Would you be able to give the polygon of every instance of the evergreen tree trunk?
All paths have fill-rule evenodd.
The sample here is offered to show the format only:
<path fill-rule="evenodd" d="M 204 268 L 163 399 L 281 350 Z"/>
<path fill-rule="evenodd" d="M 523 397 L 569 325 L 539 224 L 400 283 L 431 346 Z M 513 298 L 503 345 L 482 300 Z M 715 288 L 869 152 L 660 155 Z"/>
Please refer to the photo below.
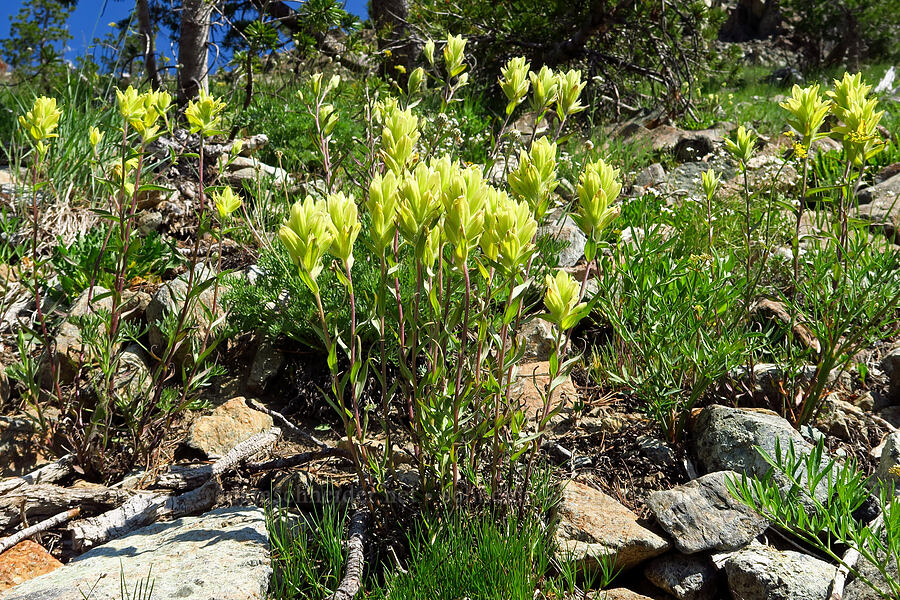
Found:
<path fill-rule="evenodd" d="M 389 50 L 391 54 L 386 63 L 388 70 L 387 75 L 400 79 L 400 74 L 393 67 L 402 66 L 408 73 L 411 67 L 416 47 L 414 40 L 410 37 L 407 23 L 409 12 L 408 0 L 372 0 L 372 17 L 376 27 L 379 50 L 383 51 Z"/>
<path fill-rule="evenodd" d="M 201 89 L 206 90 L 208 82 L 208 43 L 211 16 L 214 4 L 212 0 L 183 0 L 182 9 L 178 58 L 179 68 L 178 83 L 178 98 L 179 104 L 183 105 L 198 95 Z"/>
<path fill-rule="evenodd" d="M 151 24 L 148 0 L 136 0 L 136 9 L 140 34 L 143 39 L 144 61 L 145 76 L 153 89 L 160 89 L 162 86 L 156 59 L 155 38 L 155 34 Z"/>

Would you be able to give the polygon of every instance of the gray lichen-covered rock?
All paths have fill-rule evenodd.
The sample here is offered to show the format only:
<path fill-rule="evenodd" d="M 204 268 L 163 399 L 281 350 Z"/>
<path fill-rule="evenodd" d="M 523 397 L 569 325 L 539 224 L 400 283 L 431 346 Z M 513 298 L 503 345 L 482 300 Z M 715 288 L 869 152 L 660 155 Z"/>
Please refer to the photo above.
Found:
<path fill-rule="evenodd" d="M 703 409 L 693 423 L 694 451 L 707 472 L 732 470 L 748 476 L 761 477 L 769 471 L 769 465 L 759 453 L 757 447 L 771 456 L 775 455 L 776 440 L 780 440 L 782 453 L 787 451 L 789 444 L 793 443 L 797 456 L 809 454 L 813 447 L 783 418 L 770 411 L 757 409 L 738 409 L 717 405 L 712 405 Z M 825 492 L 825 484 L 821 483 L 816 493 Z"/>
<path fill-rule="evenodd" d="M 893 202 L 897 202 L 900 197 L 900 174 L 897 174 L 885 179 L 873 186 L 862 189 L 858 193 L 858 199 L 861 204 L 871 203 L 876 200 L 883 200 L 886 205 Z"/>
<path fill-rule="evenodd" d="M 750 546 L 736 553 L 724 564 L 729 588 L 735 600 L 826 600 L 836 567 L 813 557 L 795 551 L 780 551 L 767 546 Z"/>
<path fill-rule="evenodd" d="M 148 526 L 90 551 L 61 568 L 15 587 L 1 597 L 5 600 L 122 600 L 120 585 L 124 581 L 131 594 L 141 582 L 153 584 L 153 598 L 193 600 L 263 600 L 266 596 L 271 572 L 264 510 L 256 507 L 233 507 L 214 510 L 200 517 L 191 517 Z"/>
<path fill-rule="evenodd" d="M 556 343 L 553 326 L 546 320 L 539 318 L 534 318 L 523 325 L 519 334 L 519 340 L 525 344 L 525 358 L 532 359 L 538 361 L 548 361 Z"/>
<path fill-rule="evenodd" d="M 558 267 L 564 268 L 573 266 L 583 258 L 587 239 L 585 235 L 571 217 L 567 215 L 561 218 L 562 212 L 558 210 L 551 213 L 547 218 L 544 225 L 538 229 L 538 236 L 547 235 L 553 239 L 568 244 L 558 252 Z"/>
<path fill-rule="evenodd" d="M 896 487 L 900 483 L 900 477 L 890 472 L 890 469 L 900 465 L 900 431 L 895 431 L 887 436 L 883 446 L 876 473 L 877 477 L 887 483 L 893 482 Z"/>
<path fill-rule="evenodd" d="M 647 503 L 660 525 L 673 540 L 679 551 L 689 554 L 711 550 L 718 552 L 734 550 L 743 547 L 768 527 L 765 519 L 735 499 L 726 488 L 725 477 L 740 477 L 732 470 L 711 473 L 685 484 L 668 490 L 652 492 Z"/>
<path fill-rule="evenodd" d="M 718 573 L 714 566 L 708 558 L 675 554 L 666 554 L 651 561 L 644 567 L 644 575 L 653 584 L 679 600 L 712 600 L 719 598 L 718 589 Z"/>
<path fill-rule="evenodd" d="M 637 516 L 612 498 L 600 491 L 576 481 L 570 481 L 564 486 L 562 499 L 558 508 L 560 520 L 557 535 L 560 545 L 560 559 L 564 561 L 575 561 L 581 563 L 587 568 L 594 568 L 602 561 L 607 561 L 617 569 L 629 569 L 666 551 L 670 546 L 668 541 L 639 524 Z"/>
<path fill-rule="evenodd" d="M 152 351 L 159 356 L 165 355 L 168 339 L 162 324 L 169 314 L 176 321 L 184 308 L 188 290 L 188 275 L 185 274 L 160 286 L 147 306 L 146 315 L 149 326 L 148 335 Z M 190 343 L 200 344 L 206 330 L 212 323 L 211 317 L 216 320 L 222 313 L 221 300 L 225 291 L 220 288 L 217 295 L 213 285 L 208 285 L 201 293 L 192 296 L 190 309 L 187 313 L 184 326 L 190 334 L 178 348 L 175 355 L 175 361 L 180 362 L 187 358 Z M 217 275 L 198 264 L 191 286 L 193 290 Z"/>
<path fill-rule="evenodd" d="M 285 362 L 285 356 L 273 341 L 265 336 L 260 342 L 251 364 L 246 383 L 247 390 L 254 394 L 263 394 L 271 380 L 278 374 Z"/>

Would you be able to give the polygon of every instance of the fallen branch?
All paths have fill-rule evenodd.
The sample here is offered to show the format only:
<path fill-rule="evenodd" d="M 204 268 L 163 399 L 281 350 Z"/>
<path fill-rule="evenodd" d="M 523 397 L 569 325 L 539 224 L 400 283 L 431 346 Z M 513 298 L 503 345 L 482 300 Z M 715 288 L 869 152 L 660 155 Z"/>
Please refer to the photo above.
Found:
<path fill-rule="evenodd" d="M 97 512 L 121 505 L 131 497 L 131 492 L 99 486 L 79 488 L 67 488 L 46 484 L 23 486 L 0 497 L 0 531 L 5 530 L 20 520 L 23 516 L 27 519 L 49 517 L 78 506 L 85 512 Z"/>
<path fill-rule="evenodd" d="M 70 453 L 53 462 L 45 465 L 25 475 L 0 481 L 0 495 L 5 494 L 24 485 L 28 485 L 54 483 L 64 478 L 73 472 L 74 458 Z"/>
<path fill-rule="evenodd" d="M 72 519 L 79 515 L 81 510 L 79 506 L 58 514 L 50 518 L 35 524 L 0 540 L 0 553 L 4 552 L 22 541 L 34 535 L 48 530 Z"/>
<path fill-rule="evenodd" d="M 251 472 L 255 472 L 278 469 L 286 469 L 306 464 L 315 460 L 330 457 L 338 457 L 353 461 L 351 457 L 347 451 L 337 448 L 327 448 L 322 450 L 302 453 L 287 457 L 281 458 L 259 463 L 251 463 L 246 466 L 247 470 Z"/>
<path fill-rule="evenodd" d="M 842 600 L 842 597 L 847 577 L 852 569 L 854 569 L 860 557 L 859 551 L 855 548 L 849 548 L 844 554 L 833 578 L 831 582 L 829 600 Z M 883 512 L 871 522 L 868 526 L 871 530 L 877 530 L 883 523 Z"/>
<path fill-rule="evenodd" d="M 267 407 L 254 399 L 247 398 L 245 400 L 248 406 L 258 411 L 266 413 L 281 424 L 285 429 L 301 438 L 305 439 L 322 449 L 327 449 L 329 446 L 314 436 L 301 429 L 288 420 L 284 415 Z"/>
<path fill-rule="evenodd" d="M 361 581 L 364 565 L 364 542 L 369 514 L 367 509 L 359 509 L 355 513 L 351 521 L 348 534 L 349 538 L 347 544 L 348 549 L 346 569 L 344 576 L 337 588 L 331 595 L 327 596 L 325 600 L 352 600 L 361 588 Z"/>
<path fill-rule="evenodd" d="M 193 464 L 189 465 L 173 465 L 169 467 L 169 471 L 158 476 L 152 487 L 169 489 L 177 491 L 193 489 L 200 486 L 212 476 L 212 464 Z"/>
<path fill-rule="evenodd" d="M 161 518 L 176 518 L 205 510 L 214 504 L 219 492 L 218 476 L 256 454 L 270 447 L 277 440 L 281 433 L 280 429 L 274 427 L 267 431 L 254 435 L 236 446 L 210 467 L 210 478 L 198 488 L 179 495 L 161 494 L 144 494 L 135 496 L 118 508 L 99 515 L 73 523 L 70 529 L 75 550 L 83 550 L 105 542 L 150 524 Z"/>
<path fill-rule="evenodd" d="M 778 321 L 784 325 L 790 326 L 793 334 L 807 349 L 811 349 L 817 353 L 821 353 L 821 346 L 819 341 L 813 332 L 806 323 L 806 319 L 802 315 L 795 317 L 791 315 L 787 308 L 783 303 L 764 298 L 757 301 L 751 312 L 767 319 Z"/>

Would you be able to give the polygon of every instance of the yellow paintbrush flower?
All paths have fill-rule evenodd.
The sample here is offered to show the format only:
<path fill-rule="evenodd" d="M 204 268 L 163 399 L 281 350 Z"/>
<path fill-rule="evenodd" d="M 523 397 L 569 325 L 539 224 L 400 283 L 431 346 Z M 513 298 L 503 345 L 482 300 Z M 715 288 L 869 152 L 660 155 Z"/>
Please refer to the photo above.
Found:
<path fill-rule="evenodd" d="M 38 152 L 41 157 L 46 153 L 47 147 L 43 141 L 58 137 L 56 130 L 62 113 L 57 107 L 57 102 L 55 98 L 42 96 L 35 99 L 32 109 L 25 114 L 18 117 L 19 124 L 33 141 Z"/>
<path fill-rule="evenodd" d="M 578 303 L 580 286 L 572 276 L 560 268 L 555 276 L 547 275 L 545 279 L 546 291 L 544 299 L 544 303 L 548 313 L 547 317 L 550 322 L 555 324 L 562 330 L 566 330 L 572 327 L 586 315 L 589 309 L 587 303 Z"/>
<path fill-rule="evenodd" d="M 353 197 L 346 195 L 342 192 L 327 195 L 327 210 L 331 220 L 333 239 L 330 248 L 330 252 L 342 261 L 348 269 L 352 267 L 353 261 L 353 247 L 361 229 L 361 225 L 359 221 L 357 205 Z"/>
<path fill-rule="evenodd" d="M 587 163 L 581 176 L 576 190 L 579 201 L 578 211 L 573 218 L 585 234 L 594 242 L 598 242 L 602 233 L 606 228 L 619 214 L 619 206 L 611 206 L 621 191 L 622 185 L 618 178 L 620 172 L 602 160 Z M 588 260 L 592 260 L 594 256 L 587 256 Z"/>
<path fill-rule="evenodd" d="M 508 101 L 506 112 L 507 116 L 511 114 L 515 108 L 519 104 L 523 101 L 527 94 L 530 86 L 528 75 L 530 69 L 530 65 L 524 57 L 516 57 L 509 60 L 506 65 L 501 70 L 501 77 L 499 80 L 499 84 Z"/>
<path fill-rule="evenodd" d="M 240 208 L 242 204 L 240 196 L 236 195 L 229 185 L 222 190 L 213 192 L 212 196 L 213 202 L 220 218 L 223 222 L 228 220 L 234 212 Z"/>
<path fill-rule="evenodd" d="M 190 133 L 199 133 L 204 137 L 225 133 L 219 129 L 222 112 L 226 107 L 226 103 L 213 97 L 206 90 L 201 90 L 198 98 L 189 102 L 185 111 L 185 115 L 189 124 Z"/>
<path fill-rule="evenodd" d="M 317 201 L 308 195 L 304 200 L 295 202 L 286 223 L 279 229 L 278 235 L 288 251 L 289 255 L 304 277 L 304 281 L 314 294 L 318 294 L 317 278 L 322 269 L 322 258 L 329 249 L 334 238 L 331 219 L 322 200 Z"/>

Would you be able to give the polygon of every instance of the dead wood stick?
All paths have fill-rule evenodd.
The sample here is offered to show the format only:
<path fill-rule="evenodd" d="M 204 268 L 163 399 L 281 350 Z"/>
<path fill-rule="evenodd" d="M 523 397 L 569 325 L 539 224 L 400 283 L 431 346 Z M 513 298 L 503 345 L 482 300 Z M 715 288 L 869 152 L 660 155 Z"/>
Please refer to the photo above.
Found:
<path fill-rule="evenodd" d="M 361 581 L 364 565 L 364 544 L 367 524 L 369 516 L 367 509 L 359 509 L 355 513 L 351 521 L 348 533 L 349 538 L 347 544 L 348 550 L 346 568 L 344 576 L 336 590 L 324 600 L 352 600 L 361 588 Z"/>
<path fill-rule="evenodd" d="M 80 507 L 75 507 L 36 524 L 21 530 L 5 538 L 0 539 L 0 553 L 4 552 L 22 541 L 34 535 L 48 530 L 72 519 L 76 517 L 80 514 Z"/>
<path fill-rule="evenodd" d="M 87 512 L 99 512 L 121 505 L 132 496 L 131 492 L 104 487 L 67 488 L 46 484 L 22 486 L 0 497 L 0 531 L 5 530 L 15 523 L 24 515 L 29 520 L 36 518 L 47 518 L 77 506 Z"/>
<path fill-rule="evenodd" d="M 269 430 L 255 435 L 240 443 L 212 465 L 210 469 L 210 478 L 200 487 L 180 495 L 160 494 L 148 494 L 136 495 L 120 507 L 97 516 L 76 522 L 69 528 L 75 549 L 81 550 L 100 544 L 152 523 L 162 517 L 176 518 L 204 510 L 214 504 L 219 491 L 218 476 L 237 465 L 244 460 L 271 446 L 281 434 L 280 428 L 274 427 Z"/>
<path fill-rule="evenodd" d="M 795 316 L 791 314 L 783 303 L 764 298 L 757 301 L 750 311 L 764 318 L 778 321 L 784 325 L 790 326 L 793 334 L 805 347 L 814 351 L 817 353 L 821 352 L 821 345 L 814 333 L 807 324 L 807 320 L 801 315 Z"/>
<path fill-rule="evenodd" d="M 212 476 L 212 464 L 193 464 L 189 465 L 171 465 L 168 472 L 160 474 L 151 487 L 158 488 L 162 488 L 179 491 L 193 489 L 200 486 Z"/>
<path fill-rule="evenodd" d="M 296 426 L 282 414 L 267 407 L 254 399 L 249 398 L 244 400 L 251 408 L 265 413 L 269 415 L 279 422 L 285 429 L 294 434 L 313 443 L 321 449 L 325 449 L 329 446 L 314 436 Z"/>
<path fill-rule="evenodd" d="M 860 558 L 860 552 L 855 548 L 849 548 L 844 554 L 833 578 L 831 582 L 829 600 L 841 600 L 848 575 L 855 567 Z M 883 513 L 869 523 L 868 527 L 873 530 L 879 528 L 883 523 Z"/>
<path fill-rule="evenodd" d="M 70 453 L 53 462 L 45 465 L 25 475 L 0 481 L 0 495 L 5 494 L 24 485 L 29 485 L 41 483 L 54 483 L 64 478 L 73 472 L 74 458 Z"/>
<path fill-rule="evenodd" d="M 338 457 L 352 460 L 348 452 L 342 449 L 336 448 L 328 448 L 323 450 L 300 453 L 292 456 L 281 458 L 259 463 L 253 463 L 246 465 L 247 470 L 251 472 L 255 472 L 278 469 L 284 469 L 303 465 L 318 459 L 330 457 Z"/>

